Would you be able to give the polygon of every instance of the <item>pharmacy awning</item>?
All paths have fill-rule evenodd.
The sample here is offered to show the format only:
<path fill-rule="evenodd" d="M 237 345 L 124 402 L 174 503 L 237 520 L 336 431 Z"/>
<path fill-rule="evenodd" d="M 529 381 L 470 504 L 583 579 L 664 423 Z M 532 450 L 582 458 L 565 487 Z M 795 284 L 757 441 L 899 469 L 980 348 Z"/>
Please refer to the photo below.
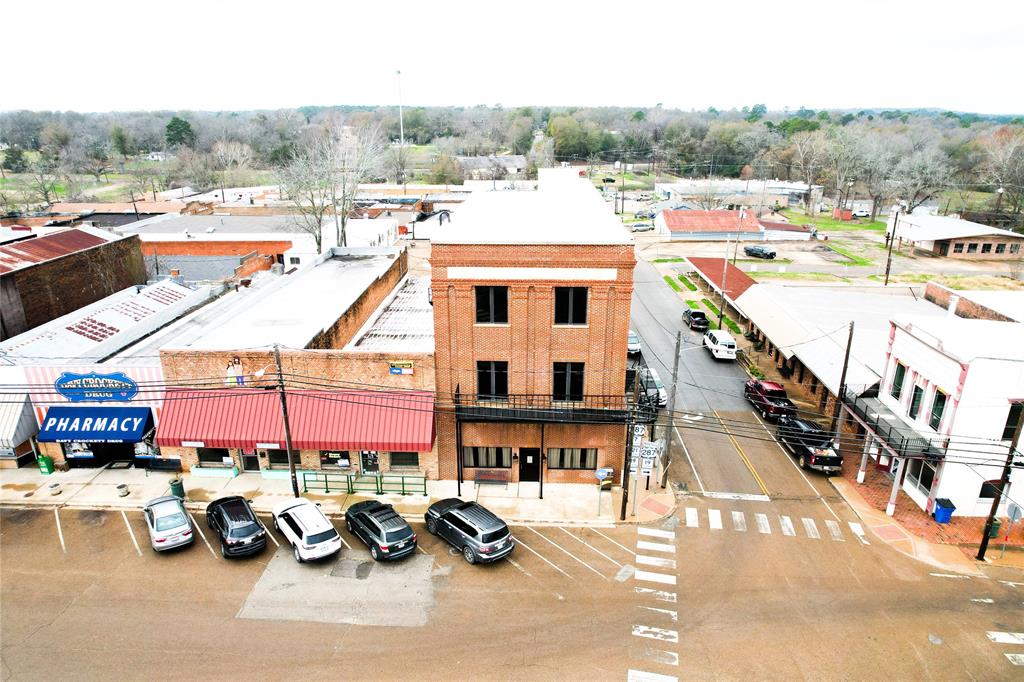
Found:
<path fill-rule="evenodd" d="M 152 425 L 152 414 L 149 407 L 61 406 L 50 406 L 45 416 L 37 438 L 42 442 L 133 443 L 141 441 Z"/>
<path fill-rule="evenodd" d="M 288 390 L 286 394 L 293 449 L 299 450 L 359 450 L 428 452 L 432 449 L 434 436 L 433 394 L 425 391 L 372 391 L 366 390 L 332 391 Z M 285 449 L 285 436 L 279 394 L 272 390 L 238 387 L 222 389 L 173 389 L 167 391 L 156 440 L 159 446 L 257 449 Z"/>

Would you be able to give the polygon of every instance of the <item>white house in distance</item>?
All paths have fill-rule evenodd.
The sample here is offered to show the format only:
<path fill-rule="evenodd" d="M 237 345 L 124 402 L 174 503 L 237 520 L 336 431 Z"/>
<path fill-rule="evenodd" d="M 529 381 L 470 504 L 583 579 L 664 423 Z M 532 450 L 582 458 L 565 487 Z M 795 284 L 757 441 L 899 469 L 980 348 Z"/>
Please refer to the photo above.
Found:
<path fill-rule="evenodd" d="M 983 516 L 989 513 L 1015 428 L 1024 416 L 1024 323 L 966 319 L 950 315 L 944 318 L 892 319 L 885 369 L 876 397 L 866 393 L 854 399 L 848 395 L 846 405 L 868 433 L 861 468 L 862 473 L 869 457 L 894 474 L 894 491 L 887 512 L 893 514 L 897 485 L 926 512 L 934 511 L 936 499 L 945 498 L 952 502 L 959 516 Z M 1012 470 L 1010 488 L 1024 483 L 1024 470 Z"/>
<path fill-rule="evenodd" d="M 1024 258 L 1024 234 L 980 224 L 954 217 L 915 213 L 909 215 L 893 213 L 888 220 L 887 236 L 894 233 L 894 222 L 898 250 L 908 243 L 912 250 L 917 249 L 935 256 L 974 260 L 995 260 L 1018 261 Z"/>

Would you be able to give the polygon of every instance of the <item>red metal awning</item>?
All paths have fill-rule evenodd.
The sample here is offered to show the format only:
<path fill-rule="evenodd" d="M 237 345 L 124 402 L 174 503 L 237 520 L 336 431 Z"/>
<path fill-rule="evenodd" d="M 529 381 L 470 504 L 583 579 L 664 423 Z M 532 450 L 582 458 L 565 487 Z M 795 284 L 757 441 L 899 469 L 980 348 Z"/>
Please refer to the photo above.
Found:
<path fill-rule="evenodd" d="M 293 448 L 313 450 L 361 450 L 426 452 L 432 449 L 435 431 L 433 394 L 420 391 L 329 391 L 287 390 L 287 401 Z M 202 443 L 204 447 L 254 449 L 275 444 L 281 449 L 286 446 L 279 397 L 277 391 L 239 387 L 223 389 L 172 389 L 167 391 L 155 442 L 161 446 L 182 446 L 187 443 Z"/>

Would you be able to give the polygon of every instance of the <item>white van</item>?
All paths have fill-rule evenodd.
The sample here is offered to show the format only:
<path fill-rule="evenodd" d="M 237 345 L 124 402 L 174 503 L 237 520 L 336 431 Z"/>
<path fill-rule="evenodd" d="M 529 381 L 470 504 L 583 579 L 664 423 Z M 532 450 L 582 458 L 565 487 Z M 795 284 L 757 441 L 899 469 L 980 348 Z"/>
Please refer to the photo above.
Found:
<path fill-rule="evenodd" d="M 712 354 L 715 359 L 736 360 L 736 343 L 733 337 L 726 332 L 719 330 L 707 331 L 703 338 L 703 344 Z"/>

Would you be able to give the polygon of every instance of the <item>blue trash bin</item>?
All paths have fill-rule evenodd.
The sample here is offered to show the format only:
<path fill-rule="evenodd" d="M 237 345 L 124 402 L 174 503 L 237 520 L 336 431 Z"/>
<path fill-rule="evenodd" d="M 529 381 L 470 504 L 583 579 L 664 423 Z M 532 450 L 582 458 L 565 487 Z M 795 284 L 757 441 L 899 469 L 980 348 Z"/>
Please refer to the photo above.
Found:
<path fill-rule="evenodd" d="M 948 498 L 937 498 L 935 504 L 934 518 L 936 522 L 942 524 L 946 524 L 950 522 L 952 515 L 955 510 L 955 506 Z"/>

